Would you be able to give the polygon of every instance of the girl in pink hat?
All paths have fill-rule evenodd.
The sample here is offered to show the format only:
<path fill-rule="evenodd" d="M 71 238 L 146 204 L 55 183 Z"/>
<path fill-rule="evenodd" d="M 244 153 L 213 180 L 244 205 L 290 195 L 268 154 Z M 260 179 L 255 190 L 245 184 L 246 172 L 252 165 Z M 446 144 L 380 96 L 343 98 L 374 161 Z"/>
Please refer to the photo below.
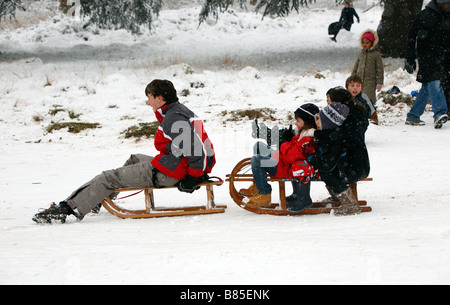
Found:
<path fill-rule="evenodd" d="M 376 92 L 381 90 L 384 80 L 384 70 L 381 52 L 379 51 L 377 47 L 379 39 L 376 31 L 370 30 L 365 30 L 360 37 L 361 51 L 358 56 L 352 71 L 352 74 L 357 75 L 362 79 L 363 83 L 362 92 L 366 94 L 374 105 L 376 102 Z M 378 119 L 376 111 L 371 115 L 371 122 L 378 124 Z"/>

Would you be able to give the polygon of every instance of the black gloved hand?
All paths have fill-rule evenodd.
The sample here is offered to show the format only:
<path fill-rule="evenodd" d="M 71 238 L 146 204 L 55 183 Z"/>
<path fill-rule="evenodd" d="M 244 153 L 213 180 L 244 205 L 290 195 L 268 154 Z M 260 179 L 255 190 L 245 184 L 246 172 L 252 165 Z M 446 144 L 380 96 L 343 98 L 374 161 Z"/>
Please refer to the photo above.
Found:
<path fill-rule="evenodd" d="M 405 70 L 410 74 L 412 74 L 416 69 L 416 64 L 415 60 L 411 61 L 412 60 L 406 60 L 405 63 L 404 70 Z"/>
<path fill-rule="evenodd" d="M 293 128 L 291 124 L 289 128 L 284 128 L 281 130 L 280 131 L 279 141 L 280 145 L 285 142 L 290 142 L 295 135 L 295 130 L 294 132 Z"/>
<path fill-rule="evenodd" d="M 178 187 L 179 191 L 190 193 L 192 193 L 200 188 L 201 187 L 196 185 L 207 180 L 207 176 L 205 175 L 198 177 L 197 178 L 187 174 L 183 180 L 179 182 Z"/>

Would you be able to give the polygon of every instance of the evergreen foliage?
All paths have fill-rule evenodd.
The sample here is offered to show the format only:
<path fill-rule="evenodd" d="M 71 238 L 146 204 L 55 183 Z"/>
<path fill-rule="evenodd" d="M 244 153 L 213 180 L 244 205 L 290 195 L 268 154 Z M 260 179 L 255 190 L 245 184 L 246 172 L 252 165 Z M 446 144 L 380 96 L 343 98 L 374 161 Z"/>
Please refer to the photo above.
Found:
<path fill-rule="evenodd" d="M 135 34 L 139 34 L 141 26 L 147 26 L 150 30 L 154 15 L 158 16 L 163 4 L 163 0 L 81 0 L 80 3 L 84 14 L 90 17 L 89 22 L 94 24 L 101 28 L 112 29 L 125 29 Z"/>
<path fill-rule="evenodd" d="M 234 0 L 205 0 L 205 1 L 202 7 L 199 17 L 199 22 L 201 23 L 206 20 L 208 16 L 212 16 L 218 19 L 219 13 L 220 12 L 221 13 L 227 10 L 229 6 L 234 4 Z M 244 7 L 247 0 L 238 0 L 241 7 Z"/>
<path fill-rule="evenodd" d="M 15 18 L 15 13 L 17 8 L 18 9 L 24 11 L 25 11 L 25 7 L 21 5 L 21 0 L 0 0 L 0 21 L 2 17 L 9 16 L 10 19 Z"/>
<path fill-rule="evenodd" d="M 306 6 L 311 3 L 315 0 L 259 0 L 255 8 L 255 12 L 263 11 L 263 17 L 267 15 L 283 17 L 288 15 L 294 9 L 298 12 L 300 6 Z M 201 11 L 199 17 L 199 22 L 201 23 L 206 20 L 207 16 L 213 15 L 217 20 L 219 12 L 223 12 L 227 10 L 229 6 L 234 4 L 234 0 L 205 0 Z M 245 7 L 248 0 L 238 0 L 240 6 Z M 256 1 L 251 1 L 251 4 L 255 4 Z"/>

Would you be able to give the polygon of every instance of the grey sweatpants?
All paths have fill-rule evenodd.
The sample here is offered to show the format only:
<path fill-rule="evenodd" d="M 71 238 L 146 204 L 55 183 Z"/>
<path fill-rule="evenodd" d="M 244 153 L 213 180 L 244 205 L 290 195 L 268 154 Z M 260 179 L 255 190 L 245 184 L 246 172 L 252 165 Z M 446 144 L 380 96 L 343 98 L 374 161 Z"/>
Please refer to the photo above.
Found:
<path fill-rule="evenodd" d="M 80 187 L 75 191 L 65 200 L 71 208 L 75 210 L 80 216 L 79 218 L 82 219 L 97 205 L 107 197 L 112 194 L 114 190 L 120 188 L 135 187 L 140 188 L 153 186 L 153 167 L 150 163 L 153 157 L 141 154 L 132 154 L 122 167 L 115 169 L 105 171 L 95 177 L 91 180 Z M 156 179 L 159 186 L 173 186 L 180 181 L 159 172 L 158 171 Z"/>

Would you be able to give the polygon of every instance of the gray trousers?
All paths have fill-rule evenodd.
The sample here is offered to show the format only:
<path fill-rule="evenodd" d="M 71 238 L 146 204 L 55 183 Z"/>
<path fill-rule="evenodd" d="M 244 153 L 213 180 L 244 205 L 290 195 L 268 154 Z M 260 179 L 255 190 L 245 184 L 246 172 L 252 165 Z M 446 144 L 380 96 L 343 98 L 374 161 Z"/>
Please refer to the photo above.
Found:
<path fill-rule="evenodd" d="M 153 187 L 153 167 L 150 163 L 153 157 L 141 154 L 132 154 L 122 167 L 115 169 L 104 171 L 80 187 L 75 191 L 65 200 L 72 209 L 79 214 L 80 220 L 107 197 L 111 195 L 115 189 L 121 188 L 134 187 L 140 188 L 147 187 Z M 173 186 L 180 181 L 158 172 L 156 177 L 156 181 L 159 186 Z"/>

